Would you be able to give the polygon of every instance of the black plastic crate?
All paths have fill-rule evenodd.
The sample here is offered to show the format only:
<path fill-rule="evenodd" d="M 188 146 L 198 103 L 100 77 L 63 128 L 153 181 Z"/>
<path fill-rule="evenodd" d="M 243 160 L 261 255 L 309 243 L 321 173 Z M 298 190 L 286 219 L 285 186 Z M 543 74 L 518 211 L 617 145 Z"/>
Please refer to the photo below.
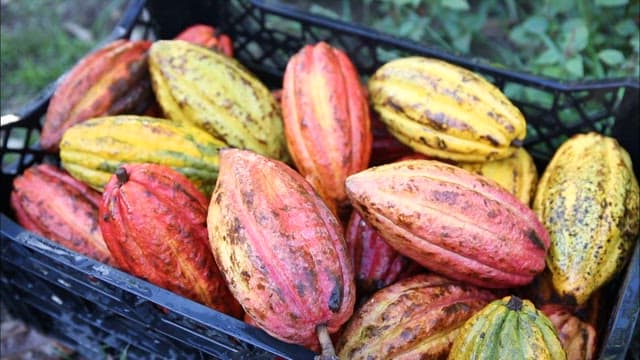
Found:
<path fill-rule="evenodd" d="M 287 359 L 311 359 L 314 354 L 302 347 L 281 342 L 256 328 L 98 262 L 75 253 L 45 239 L 27 232 L 13 221 L 9 201 L 12 179 L 33 164 L 47 162 L 58 164 L 59 158 L 40 150 L 38 142 L 42 118 L 55 87 L 54 82 L 18 114 L 21 120 L 1 126 L 0 135 L 2 148 L 1 221 L 1 256 L 0 289 L 3 301 L 12 314 L 58 339 L 89 359 L 126 354 L 127 358 L 232 359 L 270 359 L 277 356 Z M 208 0 L 182 2 L 130 0 L 124 17 L 105 42 L 118 38 L 171 38 L 187 26 L 196 23 L 211 24 L 232 37 L 237 58 L 272 88 L 279 88 L 287 60 L 305 44 L 323 40 L 346 50 L 364 77 L 373 73 L 389 56 L 422 55 L 444 59 L 482 74 L 506 92 L 527 117 L 529 131 L 524 145 L 534 157 L 540 172 L 561 142 L 574 133 L 596 131 L 616 137 L 631 154 L 636 174 L 640 174 L 640 153 L 639 88 L 638 79 L 611 79 L 599 81 L 566 83 L 489 66 L 357 26 L 313 15 L 280 5 L 276 1 Z M 603 289 L 604 311 L 609 320 L 600 330 L 600 359 L 637 358 L 638 354 L 627 354 L 639 314 L 640 248 L 637 244 L 626 270 Z M 544 94 L 545 101 L 526 100 L 517 93 Z"/>

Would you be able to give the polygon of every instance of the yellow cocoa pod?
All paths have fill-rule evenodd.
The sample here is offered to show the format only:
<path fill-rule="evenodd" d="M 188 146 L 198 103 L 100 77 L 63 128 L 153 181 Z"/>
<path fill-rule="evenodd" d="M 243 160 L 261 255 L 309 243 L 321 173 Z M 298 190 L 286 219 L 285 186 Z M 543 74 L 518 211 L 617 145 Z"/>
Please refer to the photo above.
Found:
<path fill-rule="evenodd" d="M 551 243 L 546 262 L 551 273 L 553 286 L 565 302 L 581 305 L 587 301 L 592 293 L 603 285 L 622 269 L 628 258 L 639 231 L 640 223 L 639 210 L 640 192 L 629 155 L 614 138 L 593 132 L 585 134 L 578 134 L 564 142 L 557 150 L 540 179 L 533 205 L 534 210 L 549 232 Z"/>
<path fill-rule="evenodd" d="M 289 159 L 285 141 L 283 123 L 280 108 L 269 90 L 255 75 L 250 72 L 235 59 L 197 45 L 179 40 L 164 40 L 154 42 L 149 51 L 149 65 L 154 93 L 166 117 L 176 121 L 188 122 L 203 129 L 233 147 L 250 150 L 269 157 L 281 160 Z"/>
<path fill-rule="evenodd" d="M 526 121 L 522 114 L 498 88 L 482 77 L 468 70 L 440 60 L 422 57 L 407 57 L 391 61 L 379 68 L 369 80 L 368 87 L 372 107 L 386 125 L 390 133 L 403 143 L 419 152 L 432 157 L 457 161 L 476 162 L 500 159 L 510 156 L 522 143 L 526 135 Z"/>
<path fill-rule="evenodd" d="M 495 181 L 514 195 L 525 204 L 529 205 L 534 196 L 538 179 L 538 172 L 532 157 L 524 148 L 519 148 L 510 156 L 504 159 L 486 162 L 472 163 L 458 163 L 457 165 L 467 170 L 491 179 Z"/>
<path fill-rule="evenodd" d="M 60 146 L 61 165 L 74 177 L 101 192 L 110 178 L 121 165 L 129 163 L 154 163 L 168 166 L 188 177 L 206 196 L 210 195 L 218 176 L 218 150 L 228 145 L 195 126 L 165 119 L 133 115 L 120 115 L 116 116 L 94 118 L 72 126 L 64 133 Z"/>

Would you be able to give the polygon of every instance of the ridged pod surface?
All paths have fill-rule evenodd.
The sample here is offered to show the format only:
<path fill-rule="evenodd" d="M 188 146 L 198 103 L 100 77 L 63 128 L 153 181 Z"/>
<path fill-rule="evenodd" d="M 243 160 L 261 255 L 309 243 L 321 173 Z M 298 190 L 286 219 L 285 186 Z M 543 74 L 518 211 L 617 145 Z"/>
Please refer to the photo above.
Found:
<path fill-rule="evenodd" d="M 548 230 L 551 238 L 551 245 L 547 259 L 547 265 L 551 272 L 554 287 L 562 297 L 579 305 L 587 301 L 591 293 L 599 288 L 621 270 L 628 258 L 639 232 L 640 222 L 640 192 L 629 154 L 612 138 L 597 133 L 577 134 L 565 141 L 557 150 L 541 177 L 532 207 Z"/>
<path fill-rule="evenodd" d="M 149 63 L 154 93 L 167 118 L 180 122 L 190 123 L 205 130 L 233 147 L 251 150 L 266 156 L 281 160 L 288 159 L 280 108 L 267 87 L 235 59 L 181 40 L 162 40 L 154 42 L 149 52 Z"/>
<path fill-rule="evenodd" d="M 80 60 L 63 79 L 51 98 L 43 124 L 40 142 L 43 149 L 57 152 L 59 143 L 65 130 L 75 124 L 94 117 L 123 114 L 141 114 L 156 105 L 150 81 L 147 60 L 147 51 L 151 45 L 151 41 L 141 40 L 137 41 L 123 40 L 115 40 Z"/>
<path fill-rule="evenodd" d="M 546 252 L 549 245 L 548 234 L 533 211 L 507 191 L 491 180 L 452 165 L 433 160 L 405 160 L 371 168 L 348 177 L 346 181 L 347 191 L 354 207 L 379 233 L 396 250 L 434 272 L 479 286 L 494 288 L 505 288 L 527 284 L 544 269 Z"/>
<path fill-rule="evenodd" d="M 297 169 L 314 188 L 334 212 L 342 218 L 349 205 L 344 185 L 345 177 L 368 167 L 372 144 L 372 136 L 369 113 L 369 106 L 356 69 L 351 61 L 343 51 L 324 42 L 320 42 L 312 45 L 307 45 L 289 59 L 285 72 L 283 82 L 282 108 L 287 145 Z"/>
<path fill-rule="evenodd" d="M 500 159 L 510 156 L 522 143 L 526 134 L 526 122 L 521 112 L 506 97 L 499 89 L 482 77 L 468 70 L 440 60 L 422 57 L 405 57 L 388 62 L 378 69 L 369 80 L 368 87 L 372 106 L 393 135 L 416 151 L 432 157 L 457 161 L 479 162 Z"/>
<path fill-rule="evenodd" d="M 381 288 L 393 283 L 407 271 L 413 261 L 399 253 L 384 240 L 361 216 L 357 211 L 353 211 L 346 229 L 346 240 L 350 255 L 353 261 L 356 285 L 359 297 L 369 295 Z"/>
<path fill-rule="evenodd" d="M 206 225 L 207 199 L 185 176 L 166 166 L 146 163 L 126 164 L 119 168 L 106 185 L 99 210 L 99 224 L 106 243 L 118 266 L 129 273 L 146 279 L 152 283 L 220 311 L 236 317 L 242 317 L 242 310 L 229 291 L 216 264 L 209 246 Z"/>
<path fill-rule="evenodd" d="M 309 346 L 317 345 L 316 328 L 325 324 L 330 334 L 334 333 L 352 315 L 355 299 L 355 287 L 352 266 L 339 222 L 302 176 L 283 163 L 246 150 L 224 149 L 220 155 L 220 175 L 210 203 L 207 221 L 211 246 L 217 261 L 233 294 L 256 324 L 273 336 L 284 341 Z"/>
<path fill-rule="evenodd" d="M 202 24 L 195 24 L 188 27 L 175 37 L 175 40 L 182 40 L 202 46 L 211 49 L 219 51 L 228 56 L 233 58 L 233 44 L 231 38 L 227 35 L 218 33 L 218 32 L 213 26 Z"/>
<path fill-rule="evenodd" d="M 52 165 L 44 164 L 34 165 L 26 169 L 23 174 L 16 177 L 13 182 L 13 189 L 11 195 L 11 205 L 15 212 L 18 223 L 26 229 L 58 243 L 70 249 L 102 262 L 111 263 L 112 259 L 98 226 L 98 208 L 100 201 L 100 194 L 86 185 L 75 179 L 63 170 Z"/>
<path fill-rule="evenodd" d="M 554 326 L 548 318 L 529 301 L 513 296 L 508 296 L 492 302 L 474 315 L 464 324 L 453 344 L 448 359 L 454 360 L 467 359 L 487 360 L 492 359 L 533 360 L 565 360 L 566 356 Z"/>
<path fill-rule="evenodd" d="M 565 306 L 553 304 L 550 304 L 541 306 L 540 311 L 545 314 L 554 325 L 558 334 L 560 340 L 569 360 L 590 360 L 594 358 L 596 354 L 596 331 L 593 326 L 581 320 L 568 309 Z"/>
<path fill-rule="evenodd" d="M 120 116 L 95 118 L 73 126 L 65 132 L 61 144 L 60 155 L 63 167 L 76 178 L 86 183 L 98 191 L 102 191 L 105 184 L 120 165 L 127 163 L 153 163 L 166 165 L 184 174 L 208 197 L 214 187 L 218 172 L 218 150 L 228 145 L 204 131 L 189 124 L 158 118 L 128 115 L 118 115 Z"/>
<path fill-rule="evenodd" d="M 491 292 L 435 275 L 420 274 L 400 281 L 378 291 L 362 306 L 354 314 L 346 326 L 337 343 L 339 359 L 446 359 L 448 352 L 462 325 L 476 312 L 484 308 L 488 303 L 496 298 Z"/>
<path fill-rule="evenodd" d="M 534 198 L 538 179 L 538 174 L 536 166 L 530 154 L 523 148 L 519 148 L 510 156 L 504 159 L 478 163 L 457 163 L 458 166 L 467 170 L 491 179 L 495 181 L 514 195 L 528 206 Z"/>

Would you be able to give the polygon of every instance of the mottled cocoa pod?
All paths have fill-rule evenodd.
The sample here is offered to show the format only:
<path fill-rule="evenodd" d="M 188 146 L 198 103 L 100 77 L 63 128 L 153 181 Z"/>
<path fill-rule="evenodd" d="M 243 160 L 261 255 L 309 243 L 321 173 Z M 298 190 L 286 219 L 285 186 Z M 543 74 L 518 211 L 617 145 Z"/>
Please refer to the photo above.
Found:
<path fill-rule="evenodd" d="M 356 311 L 346 326 L 337 344 L 339 359 L 445 359 L 460 328 L 473 314 L 483 308 L 496 297 L 489 291 L 460 283 L 437 275 L 420 274 L 400 281 L 378 291 L 361 307 Z"/>
<path fill-rule="evenodd" d="M 593 132 L 585 134 L 578 134 L 565 141 L 557 150 L 540 179 L 533 203 L 533 209 L 549 232 L 551 244 L 547 258 L 547 265 L 551 273 L 554 287 L 563 298 L 572 298 L 577 306 L 585 303 L 593 292 L 601 287 L 622 270 L 629 258 L 640 230 L 640 187 L 634 173 L 630 155 L 614 138 Z"/>
<path fill-rule="evenodd" d="M 371 168 L 348 177 L 346 181 L 347 191 L 354 207 L 362 216 L 396 250 L 434 272 L 479 286 L 494 288 L 506 288 L 525 285 L 544 269 L 546 252 L 549 245 L 549 236 L 533 211 L 513 195 L 493 181 L 455 166 L 434 160 L 406 160 Z"/>
<path fill-rule="evenodd" d="M 549 319 L 555 326 L 562 345 L 567 355 L 567 360 L 589 360 L 594 358 L 596 346 L 596 331 L 592 325 L 582 321 L 576 316 L 566 307 L 562 305 L 552 304 L 548 304 L 541 307 L 540 309 Z"/>
<path fill-rule="evenodd" d="M 103 262 L 112 263 L 111 256 L 98 226 L 98 208 L 100 201 L 100 194 L 83 183 L 75 179 L 65 171 L 49 164 L 39 164 L 27 168 L 23 174 L 14 179 L 11 201 L 18 223 L 26 229 L 60 244 L 79 253 Z"/>
<path fill-rule="evenodd" d="M 282 109 L 287 145 L 297 169 L 313 187 L 334 213 L 340 218 L 348 218 L 350 208 L 344 185 L 346 177 L 368 167 L 371 152 L 372 138 L 368 101 L 362 87 L 356 68 L 344 52 L 324 42 L 311 45 L 307 45 L 289 59 L 285 72 L 283 82 Z"/>
<path fill-rule="evenodd" d="M 195 24 L 188 27 L 175 37 L 175 40 L 182 40 L 205 47 L 210 49 L 219 51 L 232 58 L 234 54 L 233 49 L 233 43 L 231 39 L 228 35 L 218 33 L 218 32 L 213 26 L 202 24 Z"/>
<path fill-rule="evenodd" d="M 121 39 L 113 41 L 79 61 L 63 79 L 51 98 L 43 124 L 40 142 L 43 149 L 56 152 L 64 132 L 73 125 L 94 117 L 124 114 L 143 114 L 156 105 L 151 85 L 147 62 L 147 51 L 151 45 L 150 41 L 144 40 L 134 41 Z"/>
<path fill-rule="evenodd" d="M 105 188 L 99 210 L 99 224 L 106 243 L 119 267 L 136 276 L 146 279 L 152 283 L 232 316 L 241 317 L 242 311 L 240 306 L 228 290 L 216 264 L 208 242 L 206 224 L 207 199 L 185 176 L 168 166 L 146 163 L 122 165 L 110 179 Z"/>
<path fill-rule="evenodd" d="M 220 153 L 220 170 L 217 184 L 210 202 L 207 222 L 212 250 L 232 293 L 259 327 L 280 340 L 311 347 L 318 342 L 316 331 L 325 326 L 329 333 L 335 333 L 352 314 L 355 300 L 354 276 L 342 229 L 337 219 L 301 175 L 283 163 L 247 150 L 223 149 Z"/>
<path fill-rule="evenodd" d="M 386 242 L 360 215 L 357 211 L 353 211 L 346 230 L 346 240 L 353 263 L 357 289 L 359 297 L 367 296 L 380 289 L 395 282 L 410 266 L 413 261 L 399 253 Z"/>

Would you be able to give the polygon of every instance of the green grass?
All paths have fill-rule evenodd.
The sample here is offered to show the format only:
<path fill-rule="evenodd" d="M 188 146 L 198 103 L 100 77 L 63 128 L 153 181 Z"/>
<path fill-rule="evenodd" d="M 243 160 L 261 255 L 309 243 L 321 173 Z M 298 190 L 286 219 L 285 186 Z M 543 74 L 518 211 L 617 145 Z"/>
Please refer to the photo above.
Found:
<path fill-rule="evenodd" d="M 2 2 L 2 11 L 0 35 L 0 53 L 1 65 L 0 90 L 0 109 L 2 114 L 13 112 L 24 105 L 48 84 L 52 82 L 70 68 L 112 30 L 119 19 L 126 4 L 125 0 L 102 1 L 98 0 L 28 0 L 6 0 Z M 65 28 L 65 23 L 72 23 L 87 30 L 88 39 L 75 36 Z"/>

